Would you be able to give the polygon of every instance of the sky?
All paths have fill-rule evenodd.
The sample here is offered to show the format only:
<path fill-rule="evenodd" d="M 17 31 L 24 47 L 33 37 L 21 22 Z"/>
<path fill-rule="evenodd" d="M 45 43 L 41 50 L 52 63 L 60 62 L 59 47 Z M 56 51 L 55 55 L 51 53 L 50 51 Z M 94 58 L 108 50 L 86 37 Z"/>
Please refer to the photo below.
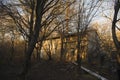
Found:
<path fill-rule="evenodd" d="M 112 23 L 111 20 L 109 20 L 113 18 L 113 14 L 114 14 L 114 1 L 113 0 L 105 0 L 104 3 L 103 2 L 98 12 L 97 12 L 97 17 L 94 18 L 92 22 L 92 24 L 96 24 L 97 23 L 98 24 L 98 30 L 100 33 L 103 33 L 104 32 L 104 34 L 107 34 L 108 35 L 111 36 L 111 27 L 112 27 Z M 107 27 L 103 30 L 104 27 Z M 105 17 L 106 15 L 107 17 Z M 109 17 L 108 19 L 107 17 Z M 110 18 L 110 19 L 109 18 Z"/>
<path fill-rule="evenodd" d="M 2 1 L 4 3 L 9 3 L 11 1 L 9 0 L 0 0 L 0 3 Z"/>
<path fill-rule="evenodd" d="M 101 6 L 99 10 L 96 15 L 96 17 L 94 17 L 93 22 L 95 22 L 95 21 L 100 23 L 104 23 L 105 22 L 109 20 L 107 19 L 103 16 L 107 16 L 106 15 L 111 18 L 113 17 L 113 8 L 114 10 L 113 6 L 114 4 L 113 0 L 104 0 L 104 1 Z M 0 1 L 7 2 L 5 1 L 9 2 L 13 0 L 11 0 L 0 0 Z M 82 0 L 88 2 L 87 4 L 86 2 L 86 6 L 89 2 L 90 1 L 94 1 L 92 0 Z M 80 0 L 76 0 L 78 1 Z M 96 1 L 97 0 L 95 0 L 95 1 Z"/>

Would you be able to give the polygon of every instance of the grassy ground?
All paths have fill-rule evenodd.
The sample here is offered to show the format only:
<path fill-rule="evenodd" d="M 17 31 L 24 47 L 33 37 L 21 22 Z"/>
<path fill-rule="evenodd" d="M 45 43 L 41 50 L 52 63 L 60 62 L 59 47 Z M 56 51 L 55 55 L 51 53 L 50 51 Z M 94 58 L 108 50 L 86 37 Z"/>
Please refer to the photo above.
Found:
<path fill-rule="evenodd" d="M 80 72 L 78 69 L 78 67 L 70 63 L 61 62 L 47 61 L 43 61 L 39 63 L 38 63 L 34 65 L 33 65 L 31 69 L 27 75 L 26 79 L 29 80 L 98 80 L 98 79 L 92 76 L 87 73 L 86 73 L 83 71 Z M 0 80 L 18 80 L 18 76 L 20 75 L 17 75 L 21 72 L 22 68 L 21 66 L 17 65 L 3 65 L 5 66 L 1 66 L 0 69 Z"/>

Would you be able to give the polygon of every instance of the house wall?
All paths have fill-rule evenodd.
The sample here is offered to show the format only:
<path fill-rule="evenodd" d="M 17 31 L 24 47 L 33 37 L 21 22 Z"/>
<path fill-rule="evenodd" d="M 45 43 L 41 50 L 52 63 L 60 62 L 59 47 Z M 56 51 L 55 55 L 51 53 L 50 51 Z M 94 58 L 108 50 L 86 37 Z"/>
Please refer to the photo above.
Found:
<path fill-rule="evenodd" d="M 92 32 L 88 32 L 88 34 L 83 37 L 81 43 L 81 48 L 80 46 L 81 51 L 81 55 L 83 59 L 86 59 L 88 57 L 87 54 L 92 54 L 92 55 L 97 53 L 92 52 L 95 51 L 98 45 L 98 44 L 97 40 L 98 41 L 97 37 L 98 39 L 96 32 L 94 31 L 90 31 Z M 51 50 L 49 51 L 51 51 L 52 58 L 55 59 L 59 60 L 60 59 L 61 41 L 60 36 L 59 38 L 49 39 L 45 40 L 43 43 L 42 52 L 41 50 L 42 54 L 42 57 L 47 58 L 46 55 L 47 57 L 47 51 Z M 77 49 L 76 50 L 77 46 L 77 36 L 75 35 L 73 36 L 71 36 L 64 38 L 64 45 L 63 43 L 64 48 L 64 52 L 65 60 L 70 61 L 76 61 Z"/>

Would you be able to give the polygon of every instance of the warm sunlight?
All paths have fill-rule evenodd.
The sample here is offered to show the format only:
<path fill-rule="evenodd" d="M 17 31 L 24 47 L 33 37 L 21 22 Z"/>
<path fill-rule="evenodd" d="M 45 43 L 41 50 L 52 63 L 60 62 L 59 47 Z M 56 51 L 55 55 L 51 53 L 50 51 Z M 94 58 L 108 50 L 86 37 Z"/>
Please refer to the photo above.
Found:
<path fill-rule="evenodd" d="M 0 0 L 0 58 L 0 80 L 120 80 L 120 10 L 120 0 Z"/>

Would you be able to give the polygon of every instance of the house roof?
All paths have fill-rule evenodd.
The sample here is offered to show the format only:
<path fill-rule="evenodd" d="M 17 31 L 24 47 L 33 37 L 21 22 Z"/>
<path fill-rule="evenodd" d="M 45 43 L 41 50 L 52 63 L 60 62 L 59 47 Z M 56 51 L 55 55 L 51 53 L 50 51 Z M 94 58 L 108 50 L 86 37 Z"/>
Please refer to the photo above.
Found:
<path fill-rule="evenodd" d="M 55 39 L 59 39 L 60 38 L 60 34 L 58 32 L 54 32 L 45 40 Z M 77 36 L 77 33 L 65 33 L 64 36 L 66 38 L 73 37 Z M 85 31 L 84 35 L 85 33 L 85 35 L 90 33 L 91 32 L 96 32 L 96 30 L 94 29 L 89 29 L 88 27 L 87 31 Z"/>

